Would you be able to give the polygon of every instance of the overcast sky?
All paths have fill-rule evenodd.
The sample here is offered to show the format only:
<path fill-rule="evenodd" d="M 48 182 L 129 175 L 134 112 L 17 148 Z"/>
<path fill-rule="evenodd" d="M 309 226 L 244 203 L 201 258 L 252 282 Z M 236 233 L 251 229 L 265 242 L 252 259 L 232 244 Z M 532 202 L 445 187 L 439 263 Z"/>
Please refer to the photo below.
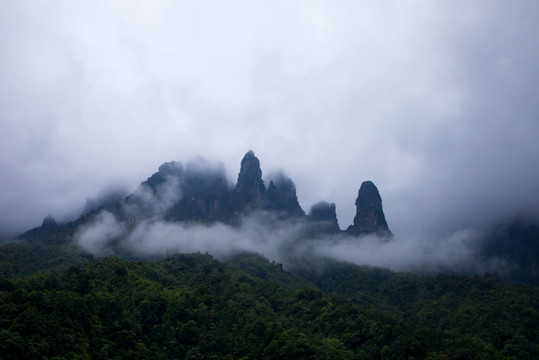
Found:
<path fill-rule="evenodd" d="M 120 186 L 131 192 L 166 160 L 188 161 L 196 155 L 224 162 L 230 181 L 236 181 L 242 156 L 251 148 L 260 160 L 264 175 L 281 168 L 296 182 L 299 201 L 306 212 L 317 200 L 335 202 L 341 228 L 346 228 L 354 217 L 357 192 L 362 181 L 371 179 L 379 188 L 389 226 L 394 233 L 451 233 L 460 229 L 481 226 L 485 221 L 520 211 L 539 211 L 539 1 L 220 1 L 40 1 L 8 0 L 0 1 L 0 234 L 14 234 L 38 225 L 49 214 L 61 219 L 78 215 L 88 197 L 94 197 L 107 188 Z"/>

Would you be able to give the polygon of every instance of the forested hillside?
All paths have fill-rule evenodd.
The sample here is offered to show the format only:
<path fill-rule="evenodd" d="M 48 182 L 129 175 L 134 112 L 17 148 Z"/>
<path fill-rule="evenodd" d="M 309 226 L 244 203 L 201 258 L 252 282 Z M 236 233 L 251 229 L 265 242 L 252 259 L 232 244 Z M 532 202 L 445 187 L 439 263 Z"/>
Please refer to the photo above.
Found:
<path fill-rule="evenodd" d="M 327 264 L 323 271 L 314 269 L 291 272 L 256 255 L 244 254 L 221 263 L 207 254 L 175 255 L 156 261 L 123 260 L 114 256 L 97 259 L 81 257 L 73 257 L 80 265 L 54 263 L 51 268 L 22 275 L 4 274 L 0 283 L 0 357 L 10 359 L 251 359 L 530 359 L 538 357 L 539 289 L 524 285 L 509 285 L 490 274 L 474 277 L 442 275 L 435 277 L 425 277 L 341 264 Z"/>
<path fill-rule="evenodd" d="M 130 196 L 110 201 L 63 225 L 48 216 L 40 227 L 29 230 L 10 243 L 0 245 L 0 358 L 13 359 L 490 359 L 539 359 L 539 287 L 511 284 L 491 273 L 473 276 L 443 275 L 429 276 L 354 265 L 326 256 L 337 249 L 364 256 L 364 249 L 393 250 L 394 259 L 399 260 L 399 241 L 390 230 L 383 214 L 381 196 L 372 181 L 363 182 L 357 194 L 355 222 L 342 232 L 339 227 L 334 204 L 319 201 L 307 215 L 299 205 L 293 181 L 281 174 L 265 186 L 259 161 L 251 150 L 244 156 L 235 188 L 228 184 L 222 168 L 212 168 L 200 163 L 165 163 Z M 488 249 L 464 260 L 481 262 L 484 257 L 500 260 L 501 253 L 505 262 L 520 265 L 509 278 L 535 284 L 537 226 L 523 224 L 496 232 Z M 430 254 L 423 249 L 414 257 L 419 261 Z"/>

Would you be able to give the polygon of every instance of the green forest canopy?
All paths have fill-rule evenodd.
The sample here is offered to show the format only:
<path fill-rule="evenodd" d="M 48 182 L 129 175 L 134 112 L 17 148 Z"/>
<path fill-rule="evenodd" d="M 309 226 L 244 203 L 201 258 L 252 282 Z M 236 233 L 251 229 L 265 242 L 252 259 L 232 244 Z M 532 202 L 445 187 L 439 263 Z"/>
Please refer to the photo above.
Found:
<path fill-rule="evenodd" d="M 539 357 L 538 322 L 539 288 L 507 284 L 492 273 L 474 277 L 442 275 L 426 277 L 337 263 L 327 264 L 324 271 L 304 268 L 291 272 L 254 254 L 244 254 L 224 263 L 204 254 L 176 255 L 156 261 L 124 260 L 114 256 L 97 259 L 83 256 L 69 247 L 58 248 L 61 257 L 43 256 L 45 264 L 39 264 L 39 253 L 34 246 L 2 248 L 0 292 L 0 358 L 51 359 L 72 358 L 87 359 L 364 359 L 531 359 Z M 20 260 L 33 256 L 36 261 L 28 263 Z"/>

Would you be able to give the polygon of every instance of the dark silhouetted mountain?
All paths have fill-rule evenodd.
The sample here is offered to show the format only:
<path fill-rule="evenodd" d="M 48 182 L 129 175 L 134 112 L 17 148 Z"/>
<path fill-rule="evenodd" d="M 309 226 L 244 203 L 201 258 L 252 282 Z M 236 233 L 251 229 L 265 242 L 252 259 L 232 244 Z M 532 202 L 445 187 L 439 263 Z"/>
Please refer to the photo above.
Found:
<path fill-rule="evenodd" d="M 232 187 L 227 180 L 224 167 L 222 165 L 215 167 L 208 164 L 202 159 L 188 163 L 180 183 L 181 196 L 177 202 L 168 209 L 164 217 L 167 221 L 184 221 L 213 222 L 217 221 L 228 222 L 231 216 L 230 201 L 232 193 Z"/>
<path fill-rule="evenodd" d="M 49 216 L 45 217 L 42 222 L 41 226 L 31 229 L 27 231 L 18 237 L 22 239 L 33 241 L 41 239 L 48 239 L 55 235 L 61 228 L 53 217 L 49 215 Z"/>
<path fill-rule="evenodd" d="M 255 155 L 253 151 L 249 150 L 245 155 L 241 162 L 241 166 L 237 183 L 234 190 L 232 198 L 232 205 L 233 213 L 232 222 L 237 224 L 242 216 L 258 210 L 271 211 L 276 212 L 279 218 L 288 217 L 304 217 L 305 213 L 301 207 L 297 197 L 295 184 L 291 179 L 279 173 L 270 183 L 267 189 L 262 178 L 262 173 L 259 160 Z"/>
<path fill-rule="evenodd" d="M 252 223 L 263 231 L 281 226 L 286 232 L 292 227 L 293 237 L 299 242 L 312 238 L 335 240 L 343 233 L 353 236 L 374 235 L 387 238 L 392 235 L 383 213 L 381 196 L 375 185 L 370 181 L 362 182 L 356 201 L 356 214 L 352 225 L 344 232 L 340 230 L 336 214 L 335 204 L 326 202 L 315 203 L 306 217 L 299 203 L 294 182 L 282 174 L 271 177 L 267 189 L 264 184 L 260 162 L 252 150 L 243 156 L 236 186 L 229 181 L 222 164 L 215 165 L 200 158 L 189 162 L 185 166 L 179 162 L 166 162 L 129 196 L 110 199 L 97 208 L 93 209 L 71 222 L 59 224 L 51 217 L 45 218 L 40 226 L 26 232 L 17 238 L 33 256 L 31 263 L 38 257 L 43 264 L 53 263 L 68 253 L 84 263 L 85 257 L 78 254 L 76 238 L 79 234 L 94 226 L 109 226 L 103 219 L 110 219 L 121 229 L 120 234 L 102 241 L 108 241 L 116 254 L 125 255 L 129 250 L 122 247 L 122 241 L 129 238 L 138 225 L 146 221 L 195 222 L 208 225 L 218 222 L 235 226 L 243 226 L 242 217 L 259 212 Z M 477 249 L 477 255 L 496 261 L 501 259 L 510 266 L 510 280 L 539 284 L 539 229 L 538 222 L 519 219 L 504 224 L 486 234 L 482 249 Z M 48 246 L 56 249 L 45 256 Z M 35 246 L 40 247 L 40 252 L 34 252 Z M 17 272 L 17 267 L 12 267 L 13 272 Z M 60 250 L 61 256 L 54 252 Z"/>
<path fill-rule="evenodd" d="M 282 212 L 288 216 L 299 217 L 305 216 L 305 213 L 300 205 L 297 197 L 295 184 L 290 178 L 286 177 L 281 173 L 275 180 L 271 180 L 266 193 L 267 201 L 266 207 L 270 210 L 274 210 Z"/>
<path fill-rule="evenodd" d="M 255 156 L 253 151 L 249 150 L 245 155 L 241 162 L 241 166 L 233 196 L 234 216 L 237 217 L 250 212 L 256 209 L 260 209 L 264 207 L 264 203 L 266 190 L 262 176 L 259 159 Z"/>
<path fill-rule="evenodd" d="M 121 220 L 132 223 L 157 216 L 161 217 L 165 216 L 167 210 L 179 200 L 181 195 L 180 185 L 183 179 L 184 169 L 182 162 L 171 161 L 165 163 L 160 166 L 157 172 L 141 183 L 135 192 L 123 199 L 119 199 L 112 204 L 102 207 L 96 210 L 106 210 L 112 213 Z"/>
<path fill-rule="evenodd" d="M 183 164 L 180 162 L 174 161 L 164 163 L 160 166 L 157 173 L 155 173 L 140 185 L 147 185 L 155 191 L 158 185 L 163 183 L 172 177 L 173 178 L 181 178 L 183 174 L 184 170 Z"/>
<path fill-rule="evenodd" d="M 198 222 L 208 224 L 219 222 L 240 227 L 243 217 L 259 210 L 263 218 L 278 220 L 290 219 L 296 221 L 304 221 L 306 237 L 324 234 L 336 234 L 341 232 L 338 223 L 334 204 L 323 202 L 313 205 L 308 218 L 299 203 L 294 182 L 282 173 L 273 176 L 267 189 L 262 178 L 262 172 L 259 160 L 251 150 L 243 156 L 236 186 L 228 182 L 223 164 L 212 164 L 201 158 L 190 161 L 184 166 L 181 162 L 173 161 L 162 164 L 157 171 L 141 184 L 130 196 L 113 199 L 108 198 L 99 208 L 94 206 L 77 219 L 60 227 L 48 220 L 40 227 L 27 232 L 20 237 L 31 240 L 44 239 L 44 235 L 59 242 L 63 236 L 66 241 L 75 234 L 80 226 L 93 222 L 104 211 L 110 214 L 127 229 L 133 229 L 138 223 L 148 220 L 163 220 L 173 222 Z M 350 234 L 355 235 L 373 234 L 386 236 L 391 234 L 389 230 L 383 214 L 380 195 L 372 182 L 364 182 L 360 189 L 357 201 L 357 213 L 352 226 L 346 231 Z M 271 216 L 264 215 L 272 212 Z"/>
<path fill-rule="evenodd" d="M 370 181 L 364 181 L 359 189 L 357 199 L 355 203 L 356 207 L 356 214 L 354 218 L 354 223 L 345 231 L 349 234 L 356 236 L 370 234 L 374 234 L 382 236 L 390 236 L 392 235 L 388 227 L 382 208 L 382 201 L 377 187 Z"/>
<path fill-rule="evenodd" d="M 102 208 L 112 213 L 120 220 L 133 224 L 141 220 L 158 217 L 168 221 L 183 222 L 198 222 L 207 223 L 220 222 L 236 225 L 240 223 L 241 217 L 259 210 L 278 212 L 280 217 L 304 217 L 305 214 L 298 202 L 295 185 L 292 180 L 282 175 L 277 176 L 275 180 L 271 182 L 268 191 L 265 187 L 259 161 L 252 151 L 248 151 L 242 161 L 237 183 L 234 187 L 228 182 L 223 164 L 214 165 L 201 158 L 189 162 L 185 167 L 179 162 L 168 162 L 160 166 L 158 171 L 141 184 L 134 193 Z"/>
<path fill-rule="evenodd" d="M 211 164 L 202 158 L 198 158 L 187 163 L 185 167 L 179 162 L 167 162 L 159 167 L 159 171 L 144 181 L 132 195 L 128 196 L 122 209 L 121 218 L 137 221 L 148 218 L 159 217 L 167 221 L 186 222 L 196 222 L 209 223 L 217 221 L 228 222 L 231 216 L 230 212 L 230 201 L 232 193 L 232 188 L 226 177 L 224 166 Z"/>
<path fill-rule="evenodd" d="M 50 215 L 46 217 L 45 217 L 42 223 L 41 227 L 41 231 L 44 232 L 48 233 L 53 232 L 57 230 L 59 226 L 55 219 L 51 216 Z"/>
<path fill-rule="evenodd" d="M 336 214 L 336 207 L 334 203 L 329 203 L 322 201 L 313 205 L 309 213 L 309 218 L 311 221 L 310 225 L 312 234 L 314 235 L 323 234 L 335 234 L 340 232 L 340 230 Z"/>

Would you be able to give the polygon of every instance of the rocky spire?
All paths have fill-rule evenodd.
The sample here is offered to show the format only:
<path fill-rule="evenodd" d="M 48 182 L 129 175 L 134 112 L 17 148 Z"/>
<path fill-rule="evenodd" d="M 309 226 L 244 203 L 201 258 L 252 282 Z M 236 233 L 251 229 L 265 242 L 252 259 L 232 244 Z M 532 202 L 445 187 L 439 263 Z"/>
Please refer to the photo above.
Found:
<path fill-rule="evenodd" d="M 388 227 L 382 208 L 382 201 L 377 187 L 370 181 L 364 181 L 359 190 L 357 199 L 355 203 L 356 207 L 356 214 L 354 218 L 354 224 L 349 227 L 346 232 L 355 236 L 370 234 L 375 234 L 383 236 L 391 236 L 392 234 Z"/>
<path fill-rule="evenodd" d="M 155 190 L 157 186 L 165 182 L 167 178 L 172 177 L 181 178 L 183 174 L 184 170 L 183 163 L 175 161 L 170 161 L 172 162 L 167 162 L 163 164 L 159 167 L 158 172 L 154 174 L 140 185 L 146 185 Z"/>
<path fill-rule="evenodd" d="M 300 205 L 297 197 L 295 184 L 291 179 L 280 173 L 274 180 L 271 180 L 266 193 L 267 197 L 267 209 L 276 210 L 292 216 L 304 216 L 305 214 Z"/>
<path fill-rule="evenodd" d="M 233 198 L 235 211 L 235 215 L 239 215 L 256 208 L 260 208 L 263 204 L 266 191 L 264 183 L 262 179 L 262 173 L 259 160 L 254 154 L 253 150 L 249 150 L 245 155 L 241 162 L 241 167 L 236 186 L 235 186 Z"/>
<path fill-rule="evenodd" d="M 50 215 L 46 217 L 45 217 L 43 221 L 41 226 L 41 230 L 45 232 L 52 232 L 57 230 L 59 226 L 54 218 Z"/>
<path fill-rule="evenodd" d="M 336 213 L 336 207 L 334 203 L 330 204 L 324 201 L 320 201 L 312 206 L 309 215 L 309 219 L 311 220 L 312 226 L 311 226 L 315 235 L 320 234 L 326 234 L 339 233 L 340 229 L 338 223 Z"/>
<path fill-rule="evenodd" d="M 187 163 L 184 170 L 182 180 L 180 184 L 181 195 L 178 201 L 170 208 L 164 218 L 170 221 L 196 221 L 206 223 L 211 223 L 217 221 L 227 222 L 230 217 L 230 200 L 232 189 L 226 177 L 224 165 L 220 163 L 213 164 L 200 157 Z"/>

